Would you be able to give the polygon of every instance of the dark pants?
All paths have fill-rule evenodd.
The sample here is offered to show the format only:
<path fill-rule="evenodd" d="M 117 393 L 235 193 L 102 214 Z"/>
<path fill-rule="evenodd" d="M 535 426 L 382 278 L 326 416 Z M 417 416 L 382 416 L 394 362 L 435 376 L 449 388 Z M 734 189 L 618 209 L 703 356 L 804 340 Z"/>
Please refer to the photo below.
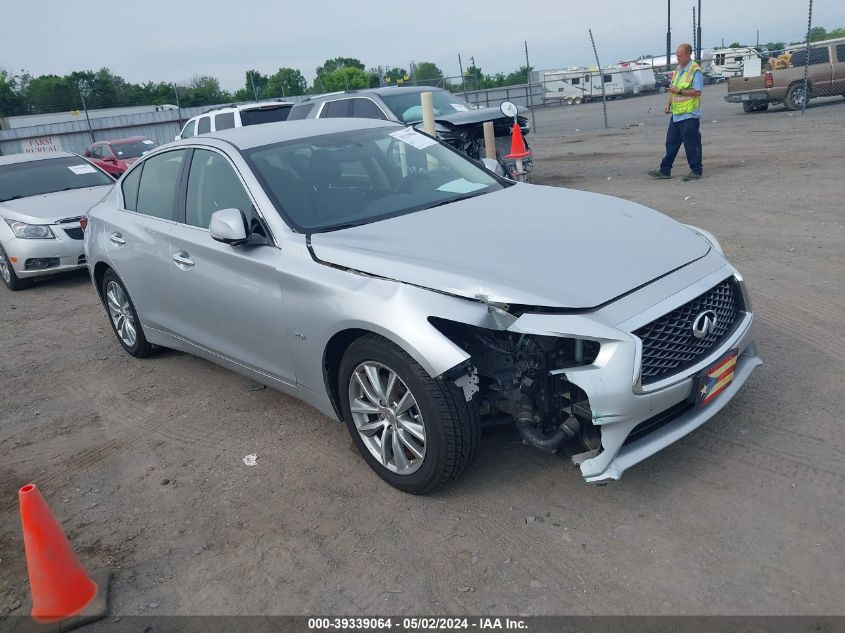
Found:
<path fill-rule="evenodd" d="M 660 171 L 666 175 L 670 175 L 674 161 L 682 144 L 684 146 L 687 159 L 691 171 L 697 174 L 701 174 L 703 170 L 702 161 L 702 150 L 700 128 L 700 120 L 696 118 L 690 118 L 677 122 L 670 120 L 666 138 L 666 154 L 660 165 Z"/>

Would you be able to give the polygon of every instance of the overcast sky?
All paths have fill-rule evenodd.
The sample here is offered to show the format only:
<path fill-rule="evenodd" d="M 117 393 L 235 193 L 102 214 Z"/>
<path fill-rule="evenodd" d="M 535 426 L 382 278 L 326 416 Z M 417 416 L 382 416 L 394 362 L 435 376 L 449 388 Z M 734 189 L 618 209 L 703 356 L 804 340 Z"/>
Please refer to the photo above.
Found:
<path fill-rule="evenodd" d="M 245 71 L 251 67 L 268 74 L 283 66 L 298 68 L 312 82 L 316 67 L 330 57 L 358 57 L 368 68 L 380 65 L 408 67 L 409 61 L 434 61 L 447 75 L 458 75 L 458 53 L 466 66 L 471 55 L 484 73 L 510 72 L 524 63 L 523 41 L 527 40 L 532 65 L 540 69 L 593 64 L 587 28 L 592 28 L 602 65 L 665 51 L 666 1 L 596 0 L 585 2 L 534 0 L 527 2 L 440 0 L 406 2 L 331 0 L 290 2 L 283 0 L 241 0 L 237 2 L 197 2 L 189 0 L 144 0 L 140 2 L 63 2 L 56 0 L 3 0 L 1 9 L 0 66 L 14 72 L 24 68 L 34 75 L 63 73 L 106 66 L 129 81 L 184 81 L 195 75 L 214 75 L 228 91 L 243 87 Z M 807 3 L 797 0 L 703 0 L 703 40 L 705 48 L 735 40 L 753 44 L 758 28 L 761 42 L 800 39 L 807 26 Z M 845 4 L 840 0 L 815 0 L 814 24 L 829 29 L 845 25 Z M 673 45 L 692 38 L 692 0 L 672 1 Z"/>

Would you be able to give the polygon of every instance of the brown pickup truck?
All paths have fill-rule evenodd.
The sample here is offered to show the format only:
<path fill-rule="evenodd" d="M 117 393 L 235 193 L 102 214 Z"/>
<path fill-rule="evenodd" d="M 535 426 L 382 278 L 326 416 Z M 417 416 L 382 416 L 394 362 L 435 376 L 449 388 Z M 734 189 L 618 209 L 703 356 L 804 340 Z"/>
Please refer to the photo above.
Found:
<path fill-rule="evenodd" d="M 790 67 L 776 70 L 768 70 L 758 77 L 731 77 L 728 82 L 728 93 L 724 100 L 729 102 L 742 103 L 745 112 L 761 112 L 767 110 L 770 104 L 783 104 L 787 110 L 801 109 L 805 99 L 824 96 L 845 95 L 845 38 L 812 44 L 809 53 L 808 86 L 809 95 L 805 95 L 804 82 L 804 74 L 807 57 L 807 48 L 794 50 L 791 56 Z"/>

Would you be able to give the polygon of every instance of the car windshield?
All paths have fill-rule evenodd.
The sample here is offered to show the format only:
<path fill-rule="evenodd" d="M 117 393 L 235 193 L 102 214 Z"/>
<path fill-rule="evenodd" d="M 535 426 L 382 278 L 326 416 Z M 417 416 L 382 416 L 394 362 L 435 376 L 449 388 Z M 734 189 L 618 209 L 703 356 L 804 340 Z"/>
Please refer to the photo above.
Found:
<path fill-rule="evenodd" d="M 244 152 L 264 188 L 288 223 L 296 230 L 307 233 L 326 231 L 355 226 L 410 213 L 503 189 L 512 183 L 495 176 L 467 158 L 429 137 L 410 128 L 398 127 L 380 128 L 313 137 L 255 148 Z"/>
<path fill-rule="evenodd" d="M 264 106 L 260 108 L 246 109 L 240 111 L 241 121 L 243 126 L 285 121 L 288 117 L 292 106 L 288 104 L 282 105 Z"/>
<path fill-rule="evenodd" d="M 115 153 L 120 159 L 133 158 L 137 158 L 147 153 L 157 147 L 157 144 L 147 138 L 143 140 L 114 144 L 111 145 Z"/>
<path fill-rule="evenodd" d="M 63 157 L 58 158 L 17 163 L 0 166 L 0 202 L 67 190 L 115 184 L 113 179 L 80 157 Z"/>
<path fill-rule="evenodd" d="M 398 118 L 405 123 L 409 123 L 422 121 L 421 92 L 402 92 L 397 94 L 380 95 L 383 101 Z M 434 112 L 435 116 L 446 115 L 471 110 L 472 106 L 456 95 L 444 90 L 432 90 Z"/>

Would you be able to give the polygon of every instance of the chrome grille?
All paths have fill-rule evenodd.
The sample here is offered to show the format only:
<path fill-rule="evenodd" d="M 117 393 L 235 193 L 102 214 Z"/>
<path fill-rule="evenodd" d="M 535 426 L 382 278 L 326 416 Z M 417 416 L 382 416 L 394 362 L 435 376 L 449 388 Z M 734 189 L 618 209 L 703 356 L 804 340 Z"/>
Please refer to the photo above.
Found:
<path fill-rule="evenodd" d="M 684 305 L 640 328 L 633 333 L 642 340 L 642 360 L 641 383 L 648 384 L 670 376 L 694 365 L 721 343 L 731 334 L 740 320 L 742 308 L 740 291 L 735 280 L 729 278 Z M 714 331 L 703 338 L 695 338 L 692 329 L 693 320 L 705 310 L 713 310 L 717 315 Z"/>

